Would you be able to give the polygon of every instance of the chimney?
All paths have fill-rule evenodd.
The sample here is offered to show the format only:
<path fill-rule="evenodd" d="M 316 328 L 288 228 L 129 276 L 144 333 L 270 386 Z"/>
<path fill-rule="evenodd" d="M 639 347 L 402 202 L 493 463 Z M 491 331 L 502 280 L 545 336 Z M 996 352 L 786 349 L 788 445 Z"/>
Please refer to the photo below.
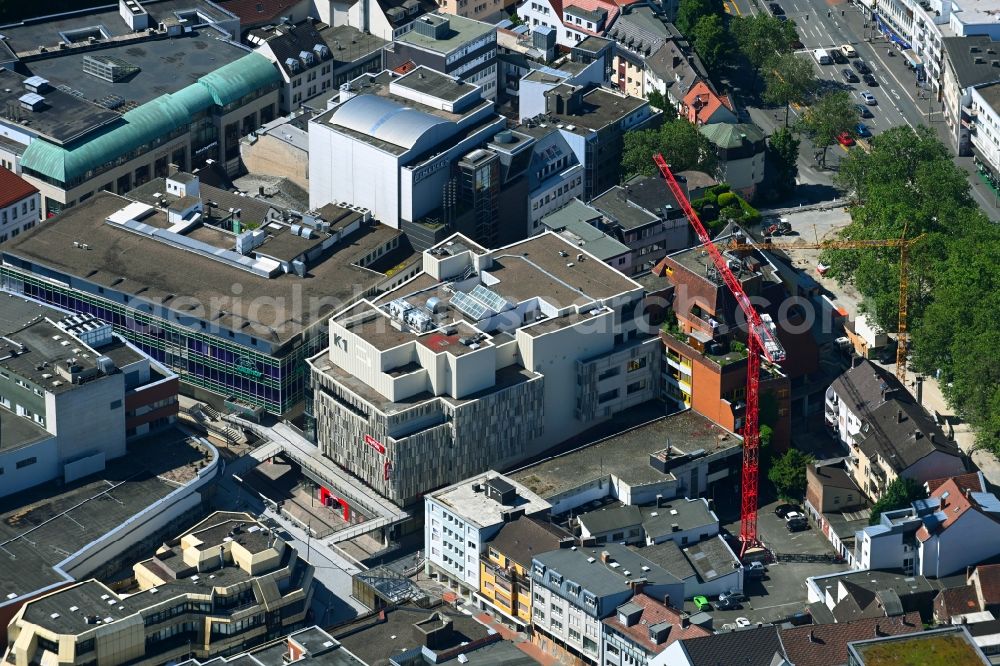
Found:
<path fill-rule="evenodd" d="M 669 608 L 670 606 L 670 596 L 669 594 L 665 594 L 663 599 L 663 603 L 665 607 Z"/>
<path fill-rule="evenodd" d="M 916 400 L 918 404 L 922 406 L 923 385 L 924 377 L 921 375 L 916 375 Z"/>
<path fill-rule="evenodd" d="M 690 616 L 686 613 L 681 613 L 681 627 L 686 628 L 690 626 Z"/>
<path fill-rule="evenodd" d="M 600 553 L 600 561 L 605 564 L 610 563 L 614 561 L 609 552 L 605 550 Z"/>
<path fill-rule="evenodd" d="M 672 68 L 674 69 L 678 68 L 681 63 L 682 59 L 679 55 L 674 55 L 672 59 Z"/>
<path fill-rule="evenodd" d="M 875 626 L 875 636 L 878 637 L 882 637 L 886 635 L 881 629 L 880 625 L 881 624 L 877 622 Z"/>
<path fill-rule="evenodd" d="M 811 643 L 818 643 L 819 641 L 815 633 L 814 629 L 811 629 L 809 635 L 809 639 Z"/>
<path fill-rule="evenodd" d="M 902 410 L 897 410 L 897 423 L 902 423 L 904 420 L 904 414 Z"/>

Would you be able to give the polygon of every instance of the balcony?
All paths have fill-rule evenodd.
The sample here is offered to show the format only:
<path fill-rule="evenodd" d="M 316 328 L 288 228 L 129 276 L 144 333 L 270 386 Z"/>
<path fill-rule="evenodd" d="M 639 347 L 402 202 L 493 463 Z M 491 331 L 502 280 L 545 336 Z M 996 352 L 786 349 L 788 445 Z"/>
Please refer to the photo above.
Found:
<path fill-rule="evenodd" d="M 680 372 L 681 374 L 689 376 L 692 374 L 692 364 L 690 360 L 668 353 L 667 356 L 667 364 L 672 368 Z"/>

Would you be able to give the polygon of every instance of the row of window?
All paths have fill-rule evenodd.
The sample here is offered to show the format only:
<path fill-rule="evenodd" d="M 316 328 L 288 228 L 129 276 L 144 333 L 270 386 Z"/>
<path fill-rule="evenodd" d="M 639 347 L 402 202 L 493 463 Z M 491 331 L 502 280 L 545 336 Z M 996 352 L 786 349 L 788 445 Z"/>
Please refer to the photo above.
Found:
<path fill-rule="evenodd" d="M 36 211 L 36 196 L 31 196 L 29 200 L 21 201 L 20 207 L 16 204 L 0 212 L 0 224 L 7 224 L 8 220 L 8 210 L 10 213 L 10 221 L 17 220 L 19 215 L 18 210 L 20 209 L 20 215 L 29 215 L 29 210 L 32 212 Z M 31 227 L 25 227 L 26 230 Z"/>

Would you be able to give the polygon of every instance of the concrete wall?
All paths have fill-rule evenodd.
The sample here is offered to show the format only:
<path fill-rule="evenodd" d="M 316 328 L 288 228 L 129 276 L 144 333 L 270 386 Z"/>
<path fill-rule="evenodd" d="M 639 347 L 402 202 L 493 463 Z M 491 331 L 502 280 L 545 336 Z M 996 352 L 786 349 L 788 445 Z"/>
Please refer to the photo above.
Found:
<path fill-rule="evenodd" d="M 58 438 L 59 456 L 61 461 L 70 461 L 102 451 L 109 460 L 125 454 L 125 438 L 124 373 L 117 373 L 93 380 L 57 395 L 55 401 L 55 410 L 49 411 L 49 418 L 55 422 L 55 432 Z"/>
<path fill-rule="evenodd" d="M 0 484 L 0 497 L 7 496 L 57 478 L 62 473 L 55 437 L 50 437 L 29 446 L 0 451 L 0 468 L 3 472 Z M 5 413 L 3 418 L 22 418 Z M 29 462 L 32 458 L 36 459 L 34 463 Z M 18 469 L 18 463 L 24 465 Z"/>
<path fill-rule="evenodd" d="M 286 178 L 305 190 L 309 191 L 309 153 L 270 135 L 261 135 L 252 142 L 244 141 L 241 145 L 241 156 L 248 172 Z"/>
<path fill-rule="evenodd" d="M 942 533 L 924 542 L 921 552 L 919 575 L 938 578 L 964 571 L 966 567 L 989 559 L 1000 553 L 1000 525 L 994 520 L 974 510 L 968 510 Z"/>
<path fill-rule="evenodd" d="M 42 205 L 40 194 L 34 193 L 5 208 L 0 208 L 0 243 L 30 229 L 41 219 Z"/>

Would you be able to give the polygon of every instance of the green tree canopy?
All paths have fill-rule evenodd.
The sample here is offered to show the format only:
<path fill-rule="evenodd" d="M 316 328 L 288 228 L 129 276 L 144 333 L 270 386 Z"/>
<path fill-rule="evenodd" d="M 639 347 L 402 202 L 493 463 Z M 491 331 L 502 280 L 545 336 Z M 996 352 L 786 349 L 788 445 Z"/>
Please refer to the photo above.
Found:
<path fill-rule="evenodd" d="M 700 133 L 695 125 L 682 119 L 664 122 L 660 128 L 629 132 L 625 133 L 621 173 L 624 180 L 638 174 L 653 175 L 657 172 L 652 156 L 660 152 L 675 171 L 697 169 L 714 175 L 717 162 L 714 146 Z"/>
<path fill-rule="evenodd" d="M 716 14 L 701 17 L 695 25 L 691 33 L 692 45 L 707 68 L 713 71 L 730 57 L 733 49 L 730 34 L 726 29 L 721 16 Z"/>
<path fill-rule="evenodd" d="M 817 86 L 816 74 L 811 60 L 792 53 L 786 53 L 777 57 L 767 64 L 764 70 L 764 78 L 765 86 L 763 96 L 766 102 L 785 107 L 785 125 L 788 126 L 788 112 L 791 103 L 805 104 Z"/>
<path fill-rule="evenodd" d="M 768 478 L 772 483 L 780 498 L 801 500 L 805 493 L 806 485 L 806 467 L 814 461 L 813 456 L 796 449 L 790 449 L 781 456 L 773 459 L 768 472 Z"/>
<path fill-rule="evenodd" d="M 679 31 L 685 35 L 690 35 L 698 21 L 705 16 L 714 15 L 720 15 L 725 12 L 721 0 L 680 0 L 677 11 L 677 16 L 675 24 Z"/>
<path fill-rule="evenodd" d="M 798 172 L 797 162 L 800 144 L 800 140 L 787 128 L 780 128 L 774 132 L 770 138 L 768 149 L 768 161 L 774 168 L 776 179 L 775 188 L 780 195 L 786 195 L 794 189 Z"/>
<path fill-rule="evenodd" d="M 846 91 L 835 91 L 826 94 L 819 98 L 805 113 L 800 122 L 801 129 L 811 140 L 817 148 L 822 148 L 822 155 L 821 162 L 825 164 L 826 153 L 829 146 L 834 145 L 839 135 L 844 132 L 852 132 L 858 122 L 858 112 L 852 99 Z"/>
<path fill-rule="evenodd" d="M 872 507 L 868 525 L 876 525 L 880 523 L 880 517 L 883 512 L 909 507 L 913 501 L 928 498 L 923 485 L 912 479 L 905 477 L 898 477 L 889 484 L 879 500 Z"/>
<path fill-rule="evenodd" d="M 780 54 L 792 52 L 792 45 L 798 37 L 793 21 L 781 21 L 768 13 L 762 12 L 754 15 L 748 15 L 732 19 L 730 29 L 737 47 L 754 69 L 755 73 L 759 73 L 764 66 Z"/>
<path fill-rule="evenodd" d="M 663 95 L 657 90 L 653 90 L 647 94 L 647 99 L 652 107 L 656 108 L 663 111 L 663 120 L 666 121 L 672 120 L 677 118 L 677 114 L 676 110 Z"/>

